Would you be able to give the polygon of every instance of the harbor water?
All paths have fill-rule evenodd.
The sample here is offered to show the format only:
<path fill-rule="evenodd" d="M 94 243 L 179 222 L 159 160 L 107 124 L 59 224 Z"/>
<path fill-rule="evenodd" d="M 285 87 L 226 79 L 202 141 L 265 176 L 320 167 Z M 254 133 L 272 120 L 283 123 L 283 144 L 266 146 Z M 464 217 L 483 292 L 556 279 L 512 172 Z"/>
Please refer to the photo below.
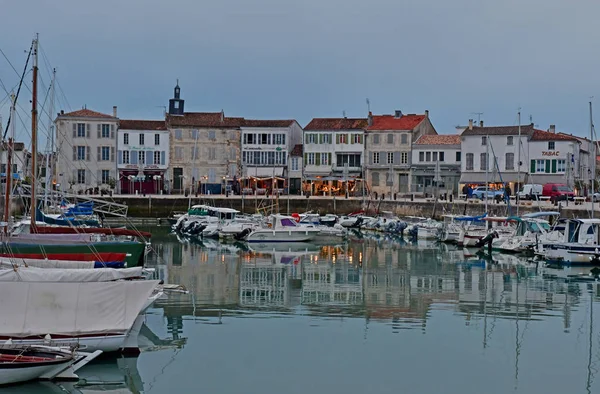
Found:
<path fill-rule="evenodd" d="M 190 293 L 158 300 L 147 313 L 140 341 L 142 352 L 138 357 L 106 357 L 79 370 L 80 382 L 36 383 L 0 389 L 0 393 L 82 393 L 101 392 L 124 393 L 362 393 L 600 393 L 600 303 L 600 284 L 572 274 L 586 273 L 586 269 L 555 269 L 533 264 L 515 256 L 495 254 L 490 258 L 438 243 L 405 241 L 376 234 L 356 234 L 340 244 L 222 244 L 215 240 L 191 242 L 166 233 L 165 227 L 152 228 L 154 253 L 148 266 L 156 268 L 156 275 L 168 283 L 184 284 Z"/>

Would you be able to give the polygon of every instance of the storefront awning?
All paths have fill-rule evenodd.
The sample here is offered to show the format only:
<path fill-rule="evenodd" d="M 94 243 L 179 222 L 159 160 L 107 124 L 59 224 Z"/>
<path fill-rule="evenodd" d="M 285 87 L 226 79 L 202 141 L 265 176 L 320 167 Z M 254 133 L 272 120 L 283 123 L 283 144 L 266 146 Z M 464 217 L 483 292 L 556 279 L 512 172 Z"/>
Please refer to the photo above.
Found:
<path fill-rule="evenodd" d="M 275 176 L 275 177 L 279 177 L 283 176 L 284 167 L 246 167 L 246 176 L 251 177 L 263 178 L 267 178 Z"/>
<path fill-rule="evenodd" d="M 502 173 L 502 175 L 495 174 L 489 173 L 486 178 L 486 172 L 463 172 L 460 179 L 459 183 L 478 184 L 485 184 L 486 182 L 493 183 L 501 183 L 518 182 L 518 173 Z M 525 182 L 526 177 L 526 173 L 520 173 L 520 183 Z"/>
<path fill-rule="evenodd" d="M 331 175 L 327 176 L 305 176 L 304 179 L 306 181 L 344 181 L 349 180 L 347 181 L 352 181 L 361 180 L 357 177 L 359 176 L 354 176 L 350 175 L 346 178 L 342 177 L 344 176 L 338 176 Z"/>

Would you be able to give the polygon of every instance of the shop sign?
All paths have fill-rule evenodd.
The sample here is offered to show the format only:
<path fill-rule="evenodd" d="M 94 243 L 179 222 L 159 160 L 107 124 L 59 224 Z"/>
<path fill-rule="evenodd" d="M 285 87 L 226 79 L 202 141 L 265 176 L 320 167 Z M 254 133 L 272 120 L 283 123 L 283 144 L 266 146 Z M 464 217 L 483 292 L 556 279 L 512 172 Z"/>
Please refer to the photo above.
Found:
<path fill-rule="evenodd" d="M 560 156 L 560 152 L 558 151 L 542 151 L 542 156 Z"/>

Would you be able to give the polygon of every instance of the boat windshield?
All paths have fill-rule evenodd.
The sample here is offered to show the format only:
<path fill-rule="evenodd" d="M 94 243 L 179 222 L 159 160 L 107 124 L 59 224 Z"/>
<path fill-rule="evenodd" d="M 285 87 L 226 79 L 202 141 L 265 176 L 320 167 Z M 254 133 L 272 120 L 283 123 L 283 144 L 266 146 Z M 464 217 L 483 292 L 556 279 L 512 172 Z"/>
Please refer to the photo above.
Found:
<path fill-rule="evenodd" d="M 281 221 L 281 225 L 284 227 L 296 227 L 296 224 L 294 220 L 287 218 L 282 218 Z"/>

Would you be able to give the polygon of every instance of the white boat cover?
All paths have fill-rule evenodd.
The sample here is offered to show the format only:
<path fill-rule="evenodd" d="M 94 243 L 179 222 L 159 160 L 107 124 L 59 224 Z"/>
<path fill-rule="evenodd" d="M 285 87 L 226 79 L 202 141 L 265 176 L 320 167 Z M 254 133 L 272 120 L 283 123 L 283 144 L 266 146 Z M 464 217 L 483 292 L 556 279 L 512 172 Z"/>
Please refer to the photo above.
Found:
<path fill-rule="evenodd" d="M 0 284 L 0 336 L 14 338 L 51 335 L 75 336 L 110 333 L 126 333 L 132 326 L 135 320 L 159 282 L 149 281 L 140 281 L 60 283 L 28 282 L 6 282 Z"/>
<path fill-rule="evenodd" d="M 58 282 L 62 283 L 69 282 L 106 282 L 129 278 L 142 277 L 143 267 L 136 267 L 119 269 L 107 268 L 85 269 L 42 268 L 19 266 L 15 268 L 0 269 L 0 282 Z M 6 286 L 4 283 L 0 283 L 0 287 Z"/>
<path fill-rule="evenodd" d="M 80 269 L 93 269 L 96 263 L 92 261 L 58 260 L 42 259 L 16 258 L 9 257 L 4 258 L 0 258 L 0 264 L 2 267 L 25 266 L 43 268 L 49 268 Z"/>

